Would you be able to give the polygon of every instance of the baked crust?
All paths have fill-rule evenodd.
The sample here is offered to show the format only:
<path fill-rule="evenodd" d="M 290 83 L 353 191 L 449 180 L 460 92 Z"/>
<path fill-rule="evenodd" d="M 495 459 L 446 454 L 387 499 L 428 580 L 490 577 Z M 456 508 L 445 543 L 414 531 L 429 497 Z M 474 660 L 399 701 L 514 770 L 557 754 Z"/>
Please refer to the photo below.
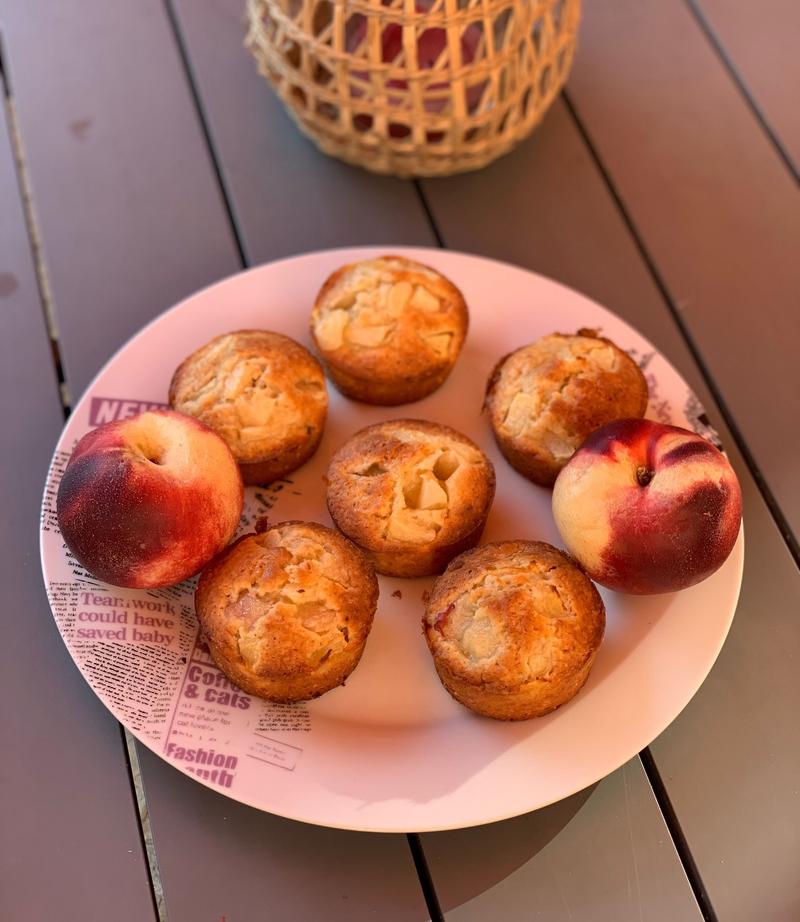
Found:
<path fill-rule="evenodd" d="M 328 471 L 327 504 L 332 517 L 339 529 L 367 553 L 379 573 L 410 577 L 439 573 L 453 557 L 476 544 L 483 530 L 495 492 L 495 474 L 491 462 L 474 442 L 452 428 L 427 421 L 402 419 L 380 423 L 357 432 L 332 457 Z"/>
<path fill-rule="evenodd" d="M 313 307 L 310 324 L 312 338 L 332 381 L 342 393 L 355 399 L 374 404 L 395 405 L 420 399 L 436 390 L 449 375 L 462 347 L 468 327 L 468 311 L 462 294 L 448 279 L 429 267 L 399 256 L 386 256 L 347 265 L 334 272 L 323 285 Z"/>
<path fill-rule="evenodd" d="M 283 477 L 303 464 L 317 449 L 324 429 L 328 403 L 325 379 L 321 366 L 309 351 L 285 335 L 267 331 L 242 330 L 217 337 L 190 355 L 175 371 L 169 389 L 169 406 L 199 419 L 215 431 L 226 441 L 238 463 L 245 484 L 266 483 Z"/>
<path fill-rule="evenodd" d="M 576 335 L 552 334 L 519 349 L 500 360 L 488 381 L 486 403 L 496 441 L 503 455 L 514 468 L 533 481 L 551 487 L 558 474 L 575 451 L 592 431 L 616 419 L 643 416 L 647 409 L 648 391 L 645 378 L 635 361 L 612 342 L 592 330 L 580 329 Z"/>
<path fill-rule="evenodd" d="M 276 702 L 292 702 L 314 698 L 343 683 L 359 662 L 372 624 L 378 597 L 378 585 L 372 565 L 352 543 L 331 529 L 315 523 L 289 521 L 238 539 L 202 573 L 195 596 L 196 613 L 214 660 L 229 679 L 247 693 Z"/>
<path fill-rule="evenodd" d="M 497 719 L 519 720 L 542 716 L 570 700 L 586 682 L 604 633 L 605 613 L 602 599 L 592 582 L 566 554 L 543 542 L 510 541 L 481 546 L 457 557 L 435 583 L 423 619 L 423 630 L 442 684 L 455 699 L 477 713 Z"/>

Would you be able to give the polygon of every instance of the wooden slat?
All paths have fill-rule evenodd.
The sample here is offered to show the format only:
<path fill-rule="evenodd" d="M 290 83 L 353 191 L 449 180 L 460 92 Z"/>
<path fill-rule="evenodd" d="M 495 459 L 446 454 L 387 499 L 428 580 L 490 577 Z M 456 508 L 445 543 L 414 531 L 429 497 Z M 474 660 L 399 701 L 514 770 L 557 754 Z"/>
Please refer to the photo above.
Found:
<path fill-rule="evenodd" d="M 47 919 L 78 920 L 113 918 L 125 922 L 141 922 L 154 916 L 151 892 L 119 726 L 94 697 L 67 656 L 48 607 L 39 563 L 38 544 L 39 509 L 49 458 L 64 421 L 49 341 L 45 327 L 6 124 L 5 100 L 0 96 L 0 401 L 0 430 L 3 434 L 0 455 L 0 602 L 4 625 L 0 656 L 2 682 L 0 788 L 0 918 L 30 922 Z"/>
<path fill-rule="evenodd" d="M 2 15 L 24 146 L 27 152 L 69 385 L 77 393 L 128 335 L 166 307 L 211 280 L 240 269 L 235 243 L 165 9 L 157 0 L 122 6 L 98 0 L 65 3 L 41 0 L 35 4 L 5 4 Z M 357 836 L 282 822 L 222 799 L 140 749 L 142 772 L 170 922 L 252 918 L 280 904 L 284 917 L 329 918 L 333 907 L 354 918 L 425 919 L 425 904 L 405 837 Z M 100 706 L 76 675 L 77 692 L 60 698 L 52 713 L 68 713 L 81 725 L 107 719 Z M 316 227 L 339 220 L 326 212 L 318 189 L 315 199 L 294 200 L 312 241 Z M 106 823 L 114 817 L 113 779 L 105 779 L 96 807 Z M 144 918 L 120 886 L 121 915 L 90 913 L 83 918 Z M 269 187 L 282 182 L 278 167 L 253 173 Z M 51 654 L 59 667 L 72 671 L 66 652 L 55 640 Z M 111 836 L 97 834 L 94 843 L 99 867 Z M 33 828 L 46 837 L 50 816 L 43 811 Z M 292 842 L 295 877 L 281 848 Z M 54 901 L 72 891 L 66 884 L 50 894 Z M 281 242 L 281 224 L 270 229 L 276 246 Z M 8 610 L 29 613 L 22 599 Z M 34 540 L 38 492 L 30 527 Z M 259 119 L 259 112 L 241 113 L 242 119 Z M 65 918 L 57 913 L 44 913 L 34 918 Z M 36 484 L 44 478 L 43 457 Z M 390 894 L 390 906 L 377 882 Z M 224 907 L 215 916 L 209 907 Z"/>
<path fill-rule="evenodd" d="M 404 244 L 436 245 L 415 190 L 411 182 L 376 176 L 321 155 L 299 132 L 256 69 L 255 61 L 243 47 L 242 0 L 221 0 L 200 4 L 187 0 L 176 0 L 174 5 L 196 83 L 249 262 L 256 263 L 316 249 L 363 244 Z"/>
<path fill-rule="evenodd" d="M 800 5 L 794 0 L 763 0 L 756 7 L 733 0 L 690 0 L 694 6 L 784 152 L 791 161 L 796 172 L 800 172 L 800 107 L 797 102 L 800 91 L 800 56 L 797 51 L 800 34 Z"/>
<path fill-rule="evenodd" d="M 516 920 L 540 918 L 552 922 L 615 922 L 646 919 L 650 922 L 700 922 L 702 916 L 669 837 L 664 832 L 658 809 L 638 759 L 624 766 L 596 787 L 528 816 L 474 830 L 424 835 L 425 852 L 447 922 L 482 922 L 490 918 Z"/>
<path fill-rule="evenodd" d="M 170 922 L 225 919 L 231 922 L 261 918 L 279 920 L 346 920 L 356 922 L 378 919 L 394 922 L 421 922 L 429 918 L 405 836 L 345 832 L 317 827 L 261 813 L 205 788 L 185 784 L 185 778 L 149 751 L 143 751 L 140 757 L 148 782 L 148 799 L 162 875 L 168 883 L 168 912 Z M 186 813 L 194 813 L 191 844 L 175 842 L 175 833 L 187 829 Z"/>
<path fill-rule="evenodd" d="M 800 419 L 800 387 L 791 386 L 796 377 L 796 342 L 800 333 L 800 260 L 796 257 L 800 238 L 800 189 L 685 4 L 661 0 L 587 4 L 580 49 L 569 84 L 571 100 L 686 325 L 767 482 L 796 536 L 800 536 L 800 482 L 793 459 L 800 454 L 800 429 L 786 421 Z M 749 10 L 757 19 L 765 15 L 760 8 Z M 798 96 L 789 83 L 787 93 Z"/>
<path fill-rule="evenodd" d="M 244 246 L 257 259 L 269 258 L 280 244 L 269 216 L 276 208 L 290 223 L 298 220 L 283 199 L 302 194 L 302 184 L 292 185 L 291 174 L 275 174 L 286 157 L 276 156 L 272 182 L 254 182 L 253 177 L 261 174 L 262 152 L 269 143 L 306 152 L 311 175 L 348 176 L 348 195 L 354 198 L 362 227 L 372 226 L 372 236 L 355 236 L 359 230 L 343 228 L 338 239 L 313 224 L 304 223 L 297 232 L 305 235 L 310 247 L 331 243 L 380 242 L 388 239 L 387 234 L 404 232 L 406 242 L 431 243 L 431 233 L 421 226 L 411 227 L 391 203 L 398 187 L 410 198 L 412 193 L 407 184 L 373 178 L 320 157 L 299 136 L 278 110 L 268 90 L 250 69 L 234 65 L 234 42 L 239 42 L 238 4 L 230 0 L 218 0 L 213 28 L 206 23 L 204 6 L 180 1 L 177 10 L 213 140 L 242 230 Z M 670 840 L 650 795 L 650 809 L 642 814 L 642 822 L 650 833 L 638 835 L 636 850 L 618 848 L 619 840 L 611 826 L 611 814 L 624 812 L 624 800 L 619 788 L 609 787 L 609 794 L 599 794 L 606 807 L 587 826 L 581 815 L 575 818 L 576 835 L 601 836 L 609 849 L 608 861 L 615 867 L 615 885 L 635 876 L 637 860 L 670 869 L 667 880 L 679 887 L 672 895 L 677 904 L 691 906 L 692 897 L 675 854 L 665 847 L 655 856 L 652 843 Z M 461 179 L 458 201 L 450 203 L 469 228 L 481 222 L 480 245 L 465 248 L 491 252 L 493 239 L 508 240 L 503 210 L 492 211 L 490 194 L 482 205 L 479 177 Z M 462 834 L 473 844 L 471 860 L 460 862 L 449 879 L 479 880 L 486 829 L 476 829 Z M 594 856 L 585 851 L 576 857 L 572 866 L 572 880 L 580 895 L 590 895 Z M 522 888 L 517 889 L 516 912 L 527 913 L 531 895 Z M 523 162 L 518 178 L 522 186 L 529 182 L 532 166 Z M 637 775 L 642 792 L 647 790 L 640 765 L 633 762 L 629 773 Z M 559 252 L 572 252 L 568 238 L 554 248 Z M 378 208 L 383 220 L 370 225 L 372 209 Z M 493 906 L 495 891 L 490 888 L 485 906 Z M 537 814 L 521 821 L 535 827 Z M 630 904 L 631 915 L 618 917 L 636 919 L 634 904 Z M 235 116 L 228 111 L 238 99 Z M 504 836 L 499 826 L 498 841 Z M 322 211 L 323 223 L 329 211 Z M 532 859 L 537 868 L 540 858 Z"/>
<path fill-rule="evenodd" d="M 800 632 L 796 629 L 800 595 L 800 573 L 782 541 L 753 481 L 736 465 L 743 485 L 746 544 L 744 581 L 734 626 L 713 672 L 684 714 L 650 747 L 720 920 L 746 922 L 756 919 L 792 920 L 800 918 L 800 803 L 797 768 L 800 763 L 800 728 L 797 717 L 797 703 L 800 699 Z"/>
<path fill-rule="evenodd" d="M 559 101 L 529 143 L 480 174 L 424 184 L 425 191 L 447 245 L 511 260 L 568 283 L 609 307 L 645 334 L 676 366 L 706 406 L 739 475 L 745 496 L 746 564 L 742 595 L 729 639 L 709 679 L 685 711 L 651 748 L 702 878 L 721 919 L 793 918 L 799 894 L 797 830 L 800 826 L 800 803 L 792 767 L 800 760 L 800 736 L 796 714 L 800 677 L 792 664 L 800 659 L 800 636 L 795 629 L 800 578 L 775 525 L 712 400 L 685 343 L 641 256 L 624 220 L 564 104 Z M 720 321 L 718 335 L 724 343 L 729 325 Z M 525 906 L 526 890 L 519 888 L 519 907 Z"/>
<path fill-rule="evenodd" d="M 161 0 L 142 0 L 133 6 L 114 3 L 38 0 L 28 3 L 3 2 L 2 19 L 9 43 L 6 47 L 39 218 L 67 376 L 73 398 L 77 398 L 100 367 L 120 345 L 144 323 L 192 291 L 239 268 L 238 258 L 175 44 Z"/>

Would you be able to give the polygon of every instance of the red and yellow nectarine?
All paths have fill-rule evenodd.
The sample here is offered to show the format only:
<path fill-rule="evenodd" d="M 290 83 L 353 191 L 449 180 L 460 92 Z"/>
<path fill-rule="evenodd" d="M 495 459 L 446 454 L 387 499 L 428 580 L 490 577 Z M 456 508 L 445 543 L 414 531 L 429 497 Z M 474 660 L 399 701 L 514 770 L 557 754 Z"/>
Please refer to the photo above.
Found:
<path fill-rule="evenodd" d="M 57 514 L 62 536 L 77 560 L 92 574 L 105 582 L 124 587 L 153 588 L 176 584 L 196 573 L 230 542 L 239 523 L 243 504 L 243 486 L 237 465 L 225 442 L 204 424 L 183 414 L 167 410 L 153 410 L 129 419 L 104 424 L 85 435 L 76 446 L 60 484 L 57 499 Z"/>
<path fill-rule="evenodd" d="M 624 419 L 605 425 L 589 436 L 557 477 L 552 500 L 555 522 L 567 548 L 592 579 L 610 588 L 633 594 L 651 594 L 680 590 L 703 580 L 717 570 L 729 556 L 739 533 L 742 505 L 739 483 L 726 457 L 711 443 L 688 430 L 643 419 Z"/>

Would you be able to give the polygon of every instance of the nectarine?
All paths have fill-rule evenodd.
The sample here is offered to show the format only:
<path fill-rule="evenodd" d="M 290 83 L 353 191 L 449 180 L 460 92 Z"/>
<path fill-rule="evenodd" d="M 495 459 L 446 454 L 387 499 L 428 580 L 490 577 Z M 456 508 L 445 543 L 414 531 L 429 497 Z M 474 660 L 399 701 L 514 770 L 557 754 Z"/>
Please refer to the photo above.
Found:
<path fill-rule="evenodd" d="M 558 476 L 552 498 L 554 519 L 566 547 L 592 579 L 612 589 L 634 594 L 652 594 L 683 589 L 707 578 L 725 562 L 737 540 L 741 519 L 742 501 L 738 479 L 726 458 L 713 444 L 688 430 L 643 419 L 622 419 L 600 428 L 587 438 Z"/>
<path fill-rule="evenodd" d="M 76 445 L 60 484 L 57 499 L 57 514 L 62 536 L 77 560 L 93 575 L 113 585 L 140 588 L 154 588 L 178 583 L 201 570 L 232 539 L 242 513 L 243 487 L 237 464 L 224 441 L 205 425 L 186 415 L 168 410 L 152 410 L 129 419 L 104 424 L 85 435 Z"/>

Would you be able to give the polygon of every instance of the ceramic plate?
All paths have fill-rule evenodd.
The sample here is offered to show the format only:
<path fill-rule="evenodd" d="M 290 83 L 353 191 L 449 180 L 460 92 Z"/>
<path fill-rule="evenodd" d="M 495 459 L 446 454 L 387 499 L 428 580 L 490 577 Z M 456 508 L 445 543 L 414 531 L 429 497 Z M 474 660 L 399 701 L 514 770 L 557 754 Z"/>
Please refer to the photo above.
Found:
<path fill-rule="evenodd" d="M 99 583 L 71 559 L 58 532 L 54 502 L 59 480 L 75 442 L 91 427 L 164 403 L 172 371 L 187 354 L 218 334 L 245 327 L 279 331 L 309 345 L 308 316 L 315 294 L 328 274 L 342 264 L 386 252 L 374 247 L 314 253 L 258 267 L 207 288 L 160 316 L 125 345 L 97 376 L 73 412 L 59 441 L 45 491 L 41 530 L 43 568 L 53 612 L 69 652 L 100 699 L 140 741 L 184 773 L 239 801 L 282 816 L 328 826 L 371 831 L 425 831 L 476 825 L 531 811 L 570 795 L 612 772 L 653 740 L 684 708 L 710 671 L 728 631 L 738 598 L 743 562 L 743 535 L 725 565 L 708 580 L 682 593 L 636 598 L 603 590 L 608 628 L 588 683 L 571 702 L 547 717 L 520 723 L 501 723 L 475 716 L 453 701 L 439 683 L 420 628 L 424 596 L 433 581 L 380 578 L 380 604 L 362 661 L 345 685 L 306 705 L 271 705 L 229 686 L 198 639 L 192 601 L 194 581 L 160 591 L 124 590 Z M 247 491 L 243 529 L 267 512 L 271 521 L 305 519 L 331 524 L 326 508 L 324 475 L 331 453 L 356 430 L 380 420 L 412 416 L 448 424 L 466 433 L 488 453 L 497 469 L 497 493 L 483 541 L 523 538 L 561 544 L 551 516 L 550 492 L 523 479 L 500 457 L 481 409 L 486 380 L 498 357 L 545 334 L 593 327 L 631 353 L 642 367 L 650 385 L 649 417 L 692 428 L 715 440 L 696 398 L 670 364 L 634 329 L 594 302 L 557 283 L 512 266 L 458 253 L 393 247 L 389 250 L 424 261 L 450 277 L 462 289 L 470 309 L 470 332 L 463 352 L 447 384 L 426 400 L 400 408 L 371 407 L 344 399 L 331 387 L 330 419 L 317 456 L 285 481 Z"/>

